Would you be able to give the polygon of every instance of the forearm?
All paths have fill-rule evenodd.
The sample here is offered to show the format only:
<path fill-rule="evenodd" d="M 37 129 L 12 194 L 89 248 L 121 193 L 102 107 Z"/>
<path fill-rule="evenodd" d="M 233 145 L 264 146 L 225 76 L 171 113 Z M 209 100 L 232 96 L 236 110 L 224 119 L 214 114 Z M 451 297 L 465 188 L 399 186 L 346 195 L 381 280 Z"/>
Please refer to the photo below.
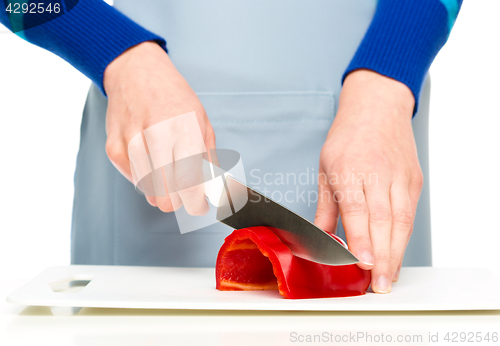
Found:
<path fill-rule="evenodd" d="M 164 39 L 146 30 L 101 0 L 80 0 L 76 6 L 59 17 L 43 24 L 32 26 L 33 23 L 27 23 L 29 17 L 17 18 L 17 25 L 25 25 L 30 28 L 18 32 L 18 35 L 24 38 L 31 43 L 53 52 L 68 62 L 92 80 L 104 94 L 103 79 L 104 71 L 111 62 L 129 48 L 146 41 L 157 41 L 166 51 L 166 43 Z M 0 21 L 10 29 L 16 31 L 11 24 L 4 10 L 4 3 L 0 2 L 1 13 Z M 58 3 L 61 1 L 47 0 L 46 2 Z"/>
<path fill-rule="evenodd" d="M 439 51 L 445 43 L 458 13 L 462 0 L 379 0 L 376 13 L 366 34 L 343 77 L 343 81 L 350 72 L 360 69 L 367 69 L 396 80 L 406 85 L 411 91 L 415 100 L 414 114 L 416 112 L 420 93 L 425 77 L 432 62 Z"/>

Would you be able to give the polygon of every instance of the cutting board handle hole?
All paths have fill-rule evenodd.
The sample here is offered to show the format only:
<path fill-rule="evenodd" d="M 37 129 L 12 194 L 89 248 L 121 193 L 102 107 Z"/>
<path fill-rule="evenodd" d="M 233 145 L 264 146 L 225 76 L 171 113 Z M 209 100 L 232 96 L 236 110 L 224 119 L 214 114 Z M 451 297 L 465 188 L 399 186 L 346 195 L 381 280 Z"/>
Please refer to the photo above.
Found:
<path fill-rule="evenodd" d="M 77 293 L 84 289 L 92 280 L 92 278 L 79 276 L 78 277 L 74 277 L 62 280 L 49 283 L 49 285 L 53 292 L 58 293 Z"/>

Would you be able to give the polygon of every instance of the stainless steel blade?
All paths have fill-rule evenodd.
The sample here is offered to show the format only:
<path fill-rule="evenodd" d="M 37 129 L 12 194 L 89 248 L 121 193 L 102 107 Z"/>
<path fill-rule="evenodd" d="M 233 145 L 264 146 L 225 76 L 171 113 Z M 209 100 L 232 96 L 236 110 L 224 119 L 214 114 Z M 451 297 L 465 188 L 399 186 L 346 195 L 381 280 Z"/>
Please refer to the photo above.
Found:
<path fill-rule="evenodd" d="M 217 210 L 217 220 L 235 229 L 257 226 L 264 226 L 271 227 L 272 231 L 289 247 L 294 255 L 318 263 L 329 265 L 345 265 L 360 262 L 357 258 L 339 242 L 335 238 L 312 223 L 283 206 L 229 176 L 225 181 L 225 185 L 228 198 L 223 198 Z M 234 209 L 242 199 L 246 201 L 243 207 Z"/>

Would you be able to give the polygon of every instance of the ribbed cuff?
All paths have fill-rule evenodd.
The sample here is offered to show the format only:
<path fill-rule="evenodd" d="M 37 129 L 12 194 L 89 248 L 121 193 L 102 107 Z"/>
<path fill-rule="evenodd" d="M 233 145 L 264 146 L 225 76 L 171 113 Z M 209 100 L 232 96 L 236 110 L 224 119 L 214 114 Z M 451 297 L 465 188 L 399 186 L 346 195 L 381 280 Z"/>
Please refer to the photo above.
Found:
<path fill-rule="evenodd" d="M 41 25 L 25 30 L 24 33 L 27 40 L 32 43 L 53 52 L 68 62 L 88 77 L 98 86 L 102 93 L 106 95 L 103 85 L 104 70 L 112 61 L 126 50 L 140 43 L 148 41 L 156 41 L 166 51 L 166 41 L 162 38 L 138 25 L 102 0 L 80 0 L 76 6 L 60 17 Z"/>
<path fill-rule="evenodd" d="M 402 82 L 410 88 L 415 98 L 414 115 L 418 108 L 418 102 L 422 86 L 429 67 L 437 54 L 446 41 L 449 33 L 448 22 L 448 14 L 442 3 L 438 0 L 379 0 L 376 12 L 372 22 L 354 57 L 343 76 L 342 83 L 350 72 L 359 69 L 368 69 Z"/>

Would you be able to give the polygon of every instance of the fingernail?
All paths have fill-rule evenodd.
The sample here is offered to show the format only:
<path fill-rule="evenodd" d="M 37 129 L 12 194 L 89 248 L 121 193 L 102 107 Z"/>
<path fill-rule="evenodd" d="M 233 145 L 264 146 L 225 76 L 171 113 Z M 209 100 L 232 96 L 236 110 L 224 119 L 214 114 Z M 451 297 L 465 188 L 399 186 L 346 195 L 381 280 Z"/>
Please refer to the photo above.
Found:
<path fill-rule="evenodd" d="M 372 265 L 374 264 L 374 260 L 373 256 L 368 252 L 366 252 L 362 254 L 360 258 L 363 263 L 367 265 Z"/>
<path fill-rule="evenodd" d="M 398 268 L 394 276 L 393 282 L 397 282 L 398 281 L 401 267 L 398 267 Z"/>
<path fill-rule="evenodd" d="M 377 281 L 376 285 L 376 289 L 377 293 L 389 293 L 391 289 L 391 286 L 389 282 L 385 276 L 380 276 Z"/>

